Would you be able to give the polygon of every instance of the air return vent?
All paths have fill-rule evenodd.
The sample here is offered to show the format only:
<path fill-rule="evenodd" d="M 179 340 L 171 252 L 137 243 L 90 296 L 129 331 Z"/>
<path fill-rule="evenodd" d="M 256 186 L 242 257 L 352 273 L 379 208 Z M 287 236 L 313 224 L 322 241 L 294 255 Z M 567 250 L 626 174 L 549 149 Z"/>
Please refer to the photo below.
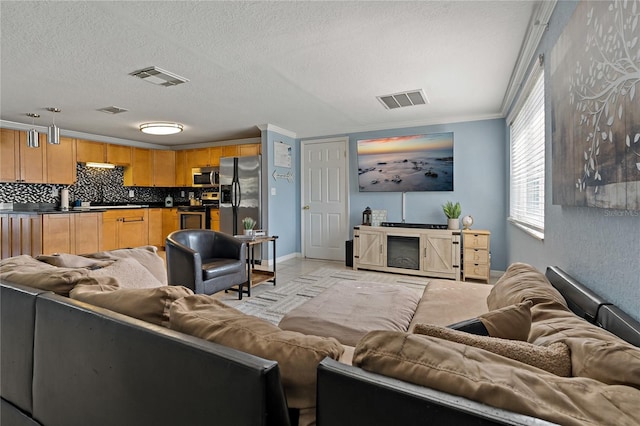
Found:
<path fill-rule="evenodd" d="M 404 92 L 387 95 L 377 96 L 377 99 L 383 104 L 386 109 L 395 109 L 399 108 L 426 104 L 429 101 L 421 90 L 413 90 Z"/>
<path fill-rule="evenodd" d="M 106 107 L 98 109 L 98 111 L 110 114 L 117 114 L 129 111 L 126 109 L 115 106 L 108 106 L 110 107 Z"/>
<path fill-rule="evenodd" d="M 154 84 L 169 87 L 188 82 L 190 80 L 154 66 L 129 73 L 133 76 Z"/>

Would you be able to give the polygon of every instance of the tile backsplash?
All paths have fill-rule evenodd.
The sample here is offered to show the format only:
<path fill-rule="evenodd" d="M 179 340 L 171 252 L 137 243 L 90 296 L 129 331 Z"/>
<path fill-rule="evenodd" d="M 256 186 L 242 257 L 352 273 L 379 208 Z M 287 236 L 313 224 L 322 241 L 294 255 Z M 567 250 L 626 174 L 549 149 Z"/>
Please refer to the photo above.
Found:
<path fill-rule="evenodd" d="M 68 187 L 70 204 L 73 204 L 76 200 L 89 201 L 93 204 L 108 203 L 144 202 L 148 203 L 157 202 L 163 202 L 166 196 L 170 195 L 174 197 L 175 202 L 188 202 L 188 191 L 195 192 L 195 197 L 199 198 L 202 191 L 192 188 L 127 187 L 123 185 L 125 168 L 118 166 L 113 169 L 90 168 L 78 163 L 77 168 L 77 182 L 72 185 L 39 184 L 19 183 L 0 183 L 0 203 L 60 203 L 60 189 Z M 129 197 L 129 190 L 134 190 L 134 197 Z M 180 197 L 183 190 L 186 197 Z M 57 188 L 57 196 L 52 195 Z"/>

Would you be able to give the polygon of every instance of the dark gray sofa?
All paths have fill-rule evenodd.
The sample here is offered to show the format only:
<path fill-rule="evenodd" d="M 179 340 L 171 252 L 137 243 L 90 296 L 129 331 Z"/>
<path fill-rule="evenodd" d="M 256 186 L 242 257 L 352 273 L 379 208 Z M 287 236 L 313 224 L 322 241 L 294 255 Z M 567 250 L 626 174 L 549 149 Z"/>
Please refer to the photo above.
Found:
<path fill-rule="evenodd" d="M 275 426 L 291 424 L 277 363 L 157 326 L 68 298 L 18 285 L 2 283 L 0 296 L 1 392 L 0 422 L 3 426 L 24 425 L 68 426 L 133 425 L 270 425 Z"/>
<path fill-rule="evenodd" d="M 540 425 L 553 424 L 543 420 L 484 405 L 468 399 L 374 373 L 326 359 L 318 366 L 317 426 L 398 425 L 405 426 L 431 424 L 451 425 L 456 424 L 491 425 L 495 424 Z M 571 310 L 580 317 L 609 331 L 636 346 L 640 346 L 640 324 L 621 310 L 575 280 L 558 267 L 548 267 L 546 277 L 563 296 Z"/>

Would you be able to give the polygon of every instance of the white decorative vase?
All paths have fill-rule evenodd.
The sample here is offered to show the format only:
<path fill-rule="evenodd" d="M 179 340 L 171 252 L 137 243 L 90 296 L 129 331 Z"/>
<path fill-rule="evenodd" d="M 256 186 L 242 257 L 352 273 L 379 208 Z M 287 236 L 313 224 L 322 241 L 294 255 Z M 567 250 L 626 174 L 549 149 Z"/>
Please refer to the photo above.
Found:
<path fill-rule="evenodd" d="M 459 218 L 453 219 L 449 218 L 451 219 L 448 219 L 448 229 L 453 230 L 459 230 L 460 228 Z"/>
<path fill-rule="evenodd" d="M 247 236 L 252 236 L 253 234 L 253 230 L 251 229 L 245 229 L 244 231 L 244 235 Z"/>

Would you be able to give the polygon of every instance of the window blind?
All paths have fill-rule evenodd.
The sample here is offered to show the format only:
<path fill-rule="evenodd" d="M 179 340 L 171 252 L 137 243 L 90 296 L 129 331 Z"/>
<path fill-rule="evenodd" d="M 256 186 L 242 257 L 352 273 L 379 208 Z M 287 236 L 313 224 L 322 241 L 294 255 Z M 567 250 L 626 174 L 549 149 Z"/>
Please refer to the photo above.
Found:
<path fill-rule="evenodd" d="M 544 73 L 541 65 L 532 75 L 528 83 L 530 90 L 524 92 L 525 100 L 519 103 L 515 116 L 510 125 L 510 214 L 509 220 L 524 228 L 540 238 L 544 238 L 544 217 L 545 157 L 545 116 L 544 93 Z"/>

